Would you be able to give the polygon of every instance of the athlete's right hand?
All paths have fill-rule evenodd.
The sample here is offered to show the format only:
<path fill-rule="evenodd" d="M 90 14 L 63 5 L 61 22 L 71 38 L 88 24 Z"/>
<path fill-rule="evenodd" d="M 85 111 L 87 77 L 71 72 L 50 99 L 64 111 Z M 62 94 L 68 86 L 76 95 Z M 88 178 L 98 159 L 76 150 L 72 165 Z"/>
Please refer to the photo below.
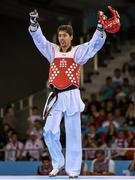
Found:
<path fill-rule="evenodd" d="M 35 8 L 35 10 L 29 13 L 30 19 L 30 24 L 34 26 L 38 23 L 38 20 L 39 16 L 37 10 Z"/>

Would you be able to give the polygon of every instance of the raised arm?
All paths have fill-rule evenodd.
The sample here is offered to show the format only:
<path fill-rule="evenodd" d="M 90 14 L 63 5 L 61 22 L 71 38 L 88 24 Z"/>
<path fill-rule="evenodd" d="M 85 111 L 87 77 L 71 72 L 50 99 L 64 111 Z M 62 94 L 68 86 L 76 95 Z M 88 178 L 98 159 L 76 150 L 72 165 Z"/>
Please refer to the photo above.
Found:
<path fill-rule="evenodd" d="M 37 22 L 38 16 L 38 14 L 36 10 L 30 13 L 30 24 L 29 29 L 30 35 L 31 35 L 34 42 L 36 46 L 43 56 L 51 63 L 53 61 L 54 57 L 54 48 L 55 44 L 52 43 L 47 40 L 43 34 L 39 25 L 38 20 Z"/>
<path fill-rule="evenodd" d="M 79 64 L 84 64 L 91 58 L 101 49 L 105 42 L 106 36 L 106 32 L 105 34 L 104 30 L 99 30 L 97 29 L 94 34 L 91 40 L 90 41 L 80 45 L 79 46 L 76 52 L 75 57 L 75 62 Z"/>
<path fill-rule="evenodd" d="M 91 58 L 101 49 L 104 44 L 106 37 L 106 35 L 104 31 L 105 30 L 109 33 L 115 33 L 119 31 L 120 27 L 120 16 L 117 11 L 110 6 L 108 6 L 108 7 L 112 14 L 112 17 L 108 19 L 107 18 L 102 11 L 99 11 L 98 13 L 98 17 L 99 19 L 97 29 L 92 38 L 90 41 L 79 46 L 79 47 L 76 52 L 75 58 L 75 62 L 80 64 L 84 64 Z"/>

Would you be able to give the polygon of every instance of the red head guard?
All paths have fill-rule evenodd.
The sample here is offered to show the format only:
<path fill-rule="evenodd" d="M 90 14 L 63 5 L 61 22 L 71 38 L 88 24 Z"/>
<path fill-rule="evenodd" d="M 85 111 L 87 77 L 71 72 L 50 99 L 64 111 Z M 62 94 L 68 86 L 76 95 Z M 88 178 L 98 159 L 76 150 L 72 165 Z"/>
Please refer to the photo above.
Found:
<path fill-rule="evenodd" d="M 107 17 L 103 14 L 105 13 L 101 11 L 100 10 L 98 14 L 99 20 L 100 22 L 108 33 L 115 33 L 119 31 L 120 27 L 120 17 L 117 11 L 110 6 L 108 6 L 108 8 L 111 12 L 113 15 L 111 18 L 107 19 Z"/>

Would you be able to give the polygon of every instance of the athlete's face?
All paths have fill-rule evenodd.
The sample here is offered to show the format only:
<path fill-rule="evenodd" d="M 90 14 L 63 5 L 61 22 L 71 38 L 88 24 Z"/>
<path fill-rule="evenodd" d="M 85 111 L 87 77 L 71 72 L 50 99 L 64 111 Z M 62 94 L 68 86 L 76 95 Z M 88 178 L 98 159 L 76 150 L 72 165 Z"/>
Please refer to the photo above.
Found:
<path fill-rule="evenodd" d="M 72 34 L 71 36 L 67 33 L 64 31 L 59 31 L 58 36 L 58 38 L 61 48 L 67 48 L 67 49 L 71 46 L 71 42 L 73 38 Z"/>

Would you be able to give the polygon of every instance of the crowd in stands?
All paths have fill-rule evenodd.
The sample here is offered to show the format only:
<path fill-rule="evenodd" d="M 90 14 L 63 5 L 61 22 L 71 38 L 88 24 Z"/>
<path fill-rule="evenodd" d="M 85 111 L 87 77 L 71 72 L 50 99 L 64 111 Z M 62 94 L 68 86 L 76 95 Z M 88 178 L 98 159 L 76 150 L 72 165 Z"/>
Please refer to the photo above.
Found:
<path fill-rule="evenodd" d="M 135 65 L 129 64 L 134 60 L 135 62 L 135 53 L 131 53 L 132 58 L 128 63 L 124 64 L 122 69 L 116 68 L 112 77 L 110 76 L 106 77 L 105 84 L 102 85 L 99 92 L 91 95 L 90 99 L 84 99 L 85 105 L 85 110 L 82 114 L 82 129 L 83 147 L 85 148 L 89 147 L 90 148 L 129 148 L 135 148 L 134 144 L 135 138 Z M 129 151 L 112 152 L 113 159 L 133 159 L 133 154 Z M 93 159 L 93 153 L 87 158 Z"/>
<path fill-rule="evenodd" d="M 14 109 L 12 106 L 8 106 L 5 111 L 5 115 L 3 119 L 3 124 L 2 122 L 3 127 L 1 128 L 0 137 L 0 148 L 5 150 L 4 152 L 2 151 L 0 152 L 0 156 L 1 160 L 11 161 L 24 160 L 31 160 L 29 161 L 40 160 L 41 158 L 41 156 L 44 150 L 44 144 L 42 132 L 43 130 L 43 123 L 42 118 L 38 111 L 38 107 L 34 106 L 32 109 L 32 114 L 28 117 L 27 122 L 28 120 L 28 128 L 26 132 L 24 134 L 26 135 L 24 139 L 20 140 L 17 133 L 18 131 L 16 128 L 16 118 L 15 114 Z"/>

